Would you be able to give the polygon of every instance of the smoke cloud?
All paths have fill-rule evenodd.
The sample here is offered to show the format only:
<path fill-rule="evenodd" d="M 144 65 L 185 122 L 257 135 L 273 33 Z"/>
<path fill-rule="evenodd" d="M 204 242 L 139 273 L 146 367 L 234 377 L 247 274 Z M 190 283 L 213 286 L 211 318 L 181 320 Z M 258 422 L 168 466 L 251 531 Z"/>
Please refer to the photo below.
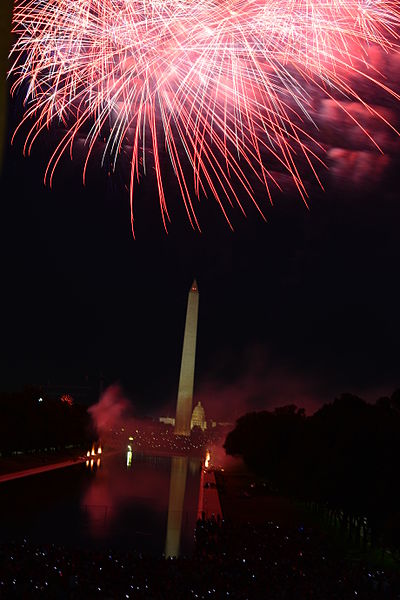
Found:
<path fill-rule="evenodd" d="M 235 423 L 237 419 L 246 413 L 255 411 L 272 410 L 277 407 L 293 404 L 304 409 L 309 417 L 325 404 L 344 393 L 351 393 L 359 396 L 368 402 L 373 403 L 380 397 L 390 395 L 398 387 L 398 383 L 387 382 L 387 385 L 365 386 L 338 382 L 336 377 L 323 372 L 319 377 L 312 369 L 308 372 L 300 371 L 291 366 L 277 363 L 263 347 L 256 345 L 247 349 L 246 354 L 236 366 L 236 376 L 232 374 L 229 379 L 224 381 L 218 378 L 218 371 L 226 366 L 222 361 L 218 366 L 218 360 L 214 360 L 214 372 L 210 377 L 202 379 L 195 390 L 194 404 L 200 401 L 204 407 L 207 419 Z"/>
<path fill-rule="evenodd" d="M 249 373 L 229 384 L 223 384 L 219 382 L 207 382 L 201 386 L 193 401 L 198 403 L 199 399 L 205 408 L 207 417 L 221 421 L 235 422 L 237 418 L 250 411 L 271 410 L 277 407 L 292 404 L 305 409 L 307 414 L 311 414 L 322 405 L 321 397 L 312 382 L 288 373 L 283 370 L 262 375 Z"/>
<path fill-rule="evenodd" d="M 99 436 L 103 437 L 111 430 L 119 429 L 131 415 L 133 411 L 133 407 L 119 384 L 113 384 L 107 388 L 101 395 L 98 403 L 88 408 Z"/>

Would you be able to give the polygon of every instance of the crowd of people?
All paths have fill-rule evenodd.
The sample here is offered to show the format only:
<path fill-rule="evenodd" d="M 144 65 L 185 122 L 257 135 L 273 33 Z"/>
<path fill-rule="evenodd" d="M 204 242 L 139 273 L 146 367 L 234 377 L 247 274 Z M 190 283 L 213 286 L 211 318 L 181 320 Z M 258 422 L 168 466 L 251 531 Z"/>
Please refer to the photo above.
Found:
<path fill-rule="evenodd" d="M 186 455 L 202 450 L 210 441 L 212 437 L 210 433 L 204 433 L 200 430 L 193 433 L 189 436 L 176 436 L 172 426 L 164 425 L 157 423 L 145 424 L 141 423 L 136 425 L 130 432 L 128 443 L 131 445 L 133 451 L 144 452 L 150 451 L 154 453 L 159 453 L 178 454 L 183 453 Z M 126 436 L 126 429 L 123 435 L 118 431 L 118 437 L 122 437 L 125 444 Z"/>
<path fill-rule="evenodd" d="M 169 559 L 142 556 L 134 551 L 96 551 L 72 549 L 55 545 L 38 546 L 25 540 L 0 546 L 0 598 L 88 599 L 92 598 L 150 600 L 219 600 L 304 599 L 337 600 L 358 599 L 366 600 L 381 598 L 390 600 L 400 598 L 400 578 L 392 572 L 369 567 L 359 562 L 349 562 L 340 557 L 321 535 L 302 526 L 288 529 L 271 522 L 262 526 L 228 523 L 212 518 L 198 520 L 195 533 L 195 548 L 193 556 Z"/>
<path fill-rule="evenodd" d="M 283 527 L 271 521 L 262 526 L 246 525 L 232 523 L 228 524 L 218 519 L 198 520 L 196 528 L 196 554 L 199 559 L 215 566 L 212 577 L 215 586 L 221 587 L 225 583 L 229 598 L 252 599 L 264 598 L 279 599 L 287 598 L 294 599 L 317 598 L 322 600 L 356 598 L 368 599 L 377 598 L 400 598 L 400 578 L 393 573 L 371 567 L 359 561 L 351 562 L 342 558 L 324 535 L 300 525 L 296 528 Z"/>

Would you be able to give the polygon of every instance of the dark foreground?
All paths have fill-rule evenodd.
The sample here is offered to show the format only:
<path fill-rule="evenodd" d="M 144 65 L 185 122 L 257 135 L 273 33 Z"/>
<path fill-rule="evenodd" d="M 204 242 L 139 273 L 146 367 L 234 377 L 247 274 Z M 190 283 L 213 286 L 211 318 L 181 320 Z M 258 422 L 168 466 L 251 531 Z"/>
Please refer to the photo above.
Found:
<path fill-rule="evenodd" d="M 224 523 L 211 520 L 197 522 L 195 552 L 191 558 L 165 559 L 145 558 L 133 552 L 69 550 L 63 547 L 52 545 L 38 547 L 26 541 L 4 545 L 0 549 L 0 598 L 46 598 L 53 599 L 128 598 L 152 600 L 225 599 L 233 600 L 298 599 L 344 600 L 358 598 L 365 600 L 381 598 L 390 599 L 400 598 L 400 580 L 395 573 L 373 569 L 362 563 L 351 563 L 341 558 L 324 537 L 300 525 L 295 528 L 279 526 L 271 522 L 258 526 L 241 523 Z"/>

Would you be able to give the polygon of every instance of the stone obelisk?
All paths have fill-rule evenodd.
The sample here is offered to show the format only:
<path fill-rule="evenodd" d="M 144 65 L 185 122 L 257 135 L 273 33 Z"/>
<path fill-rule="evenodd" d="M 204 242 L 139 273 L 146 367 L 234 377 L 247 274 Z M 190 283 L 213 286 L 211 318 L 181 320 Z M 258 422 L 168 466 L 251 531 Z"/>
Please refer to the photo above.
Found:
<path fill-rule="evenodd" d="M 194 381 L 195 356 L 196 352 L 197 324 L 198 316 L 199 294 L 196 280 L 194 280 L 188 295 L 188 299 L 181 365 L 174 433 L 177 435 L 190 435 L 190 423 L 192 411 L 192 405 Z"/>

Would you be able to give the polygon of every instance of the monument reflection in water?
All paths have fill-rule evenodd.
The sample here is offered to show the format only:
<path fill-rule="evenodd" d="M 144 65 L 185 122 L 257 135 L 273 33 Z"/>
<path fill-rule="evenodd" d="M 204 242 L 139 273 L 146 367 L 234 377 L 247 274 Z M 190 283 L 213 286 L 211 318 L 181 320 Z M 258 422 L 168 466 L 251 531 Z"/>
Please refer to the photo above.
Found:
<path fill-rule="evenodd" d="M 187 476 L 188 464 L 188 457 L 172 457 L 171 464 L 170 486 L 169 495 L 168 509 L 167 530 L 165 548 L 165 556 L 167 557 L 179 555 L 183 510 Z"/>
<path fill-rule="evenodd" d="M 195 523 L 197 517 L 201 463 L 199 459 L 185 456 L 163 457 L 155 457 L 143 455 L 135 455 L 128 445 L 124 469 L 121 469 L 121 460 L 110 459 L 103 462 L 100 469 L 94 469 L 93 477 L 82 499 L 82 508 L 87 520 L 89 539 L 101 541 L 117 540 L 141 551 L 159 554 L 163 553 L 168 557 L 190 552 L 193 544 Z"/>

